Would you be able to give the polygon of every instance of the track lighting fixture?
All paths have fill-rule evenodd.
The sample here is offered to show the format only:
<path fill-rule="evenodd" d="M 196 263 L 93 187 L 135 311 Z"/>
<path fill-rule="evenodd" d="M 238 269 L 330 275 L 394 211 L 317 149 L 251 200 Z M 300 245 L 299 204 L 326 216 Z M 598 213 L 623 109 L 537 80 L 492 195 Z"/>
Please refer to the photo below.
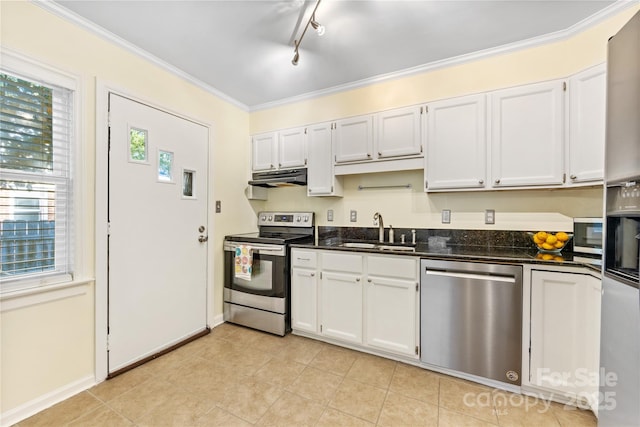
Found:
<path fill-rule="evenodd" d="M 297 66 L 299 61 L 299 47 L 306 32 L 310 24 L 320 37 L 325 34 L 325 27 L 316 21 L 315 17 L 315 13 L 321 1 L 322 0 L 318 0 L 309 20 L 306 25 L 299 39 L 294 41 L 294 56 L 291 62 L 295 66 Z"/>

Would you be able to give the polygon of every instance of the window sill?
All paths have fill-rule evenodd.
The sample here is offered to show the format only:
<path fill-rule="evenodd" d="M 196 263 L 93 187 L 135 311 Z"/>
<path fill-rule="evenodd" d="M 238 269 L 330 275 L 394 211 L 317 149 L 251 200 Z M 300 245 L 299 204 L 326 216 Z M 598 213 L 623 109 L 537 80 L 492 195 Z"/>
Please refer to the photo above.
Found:
<path fill-rule="evenodd" d="M 95 281 L 91 278 L 87 278 L 58 284 L 38 287 L 4 293 L 0 295 L 0 313 L 8 311 L 63 299 L 86 294 L 89 288 L 89 285 Z"/>

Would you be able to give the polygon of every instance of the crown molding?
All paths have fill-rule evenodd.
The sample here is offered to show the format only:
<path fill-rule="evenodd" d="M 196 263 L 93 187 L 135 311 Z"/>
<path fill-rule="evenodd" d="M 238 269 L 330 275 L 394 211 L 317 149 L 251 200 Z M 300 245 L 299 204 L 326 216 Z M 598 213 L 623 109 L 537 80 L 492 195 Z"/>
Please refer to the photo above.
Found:
<path fill-rule="evenodd" d="M 171 73 L 191 83 L 209 93 L 247 112 L 252 112 L 269 109 L 364 87 L 458 65 L 556 42 L 570 38 L 626 9 L 640 4 L 640 0 L 620 0 L 578 23 L 564 30 L 525 40 L 425 64 L 348 83 L 270 102 L 249 106 L 192 76 L 180 69 L 162 60 L 92 22 L 50 0 L 30 0 L 35 4 L 48 11 L 100 37 L 109 41 Z"/>
<path fill-rule="evenodd" d="M 31 0 L 32 3 L 108 41 L 148 61 L 162 69 L 179 77 L 207 92 L 239 108 L 244 111 L 249 112 L 249 107 L 245 104 L 209 85 L 178 68 L 160 59 L 146 51 L 90 21 L 54 2 L 49 0 Z"/>

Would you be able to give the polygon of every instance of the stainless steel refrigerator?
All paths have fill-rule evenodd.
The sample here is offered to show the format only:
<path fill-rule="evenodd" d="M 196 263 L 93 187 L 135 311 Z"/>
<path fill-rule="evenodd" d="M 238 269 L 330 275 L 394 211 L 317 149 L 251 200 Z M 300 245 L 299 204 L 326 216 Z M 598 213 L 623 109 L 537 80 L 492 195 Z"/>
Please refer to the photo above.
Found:
<path fill-rule="evenodd" d="M 640 426 L 640 298 L 639 285 L 640 221 L 640 11 L 608 42 L 607 75 L 607 120 L 605 154 L 605 214 L 603 278 L 600 360 L 600 401 L 598 415 L 598 426 Z"/>

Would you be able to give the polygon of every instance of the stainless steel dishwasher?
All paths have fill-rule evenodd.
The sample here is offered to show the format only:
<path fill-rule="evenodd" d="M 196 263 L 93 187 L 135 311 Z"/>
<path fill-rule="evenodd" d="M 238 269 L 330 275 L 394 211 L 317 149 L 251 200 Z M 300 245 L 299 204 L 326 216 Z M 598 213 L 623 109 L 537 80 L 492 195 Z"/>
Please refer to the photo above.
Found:
<path fill-rule="evenodd" d="M 421 359 L 424 363 L 520 386 L 522 351 L 522 266 L 470 262 L 444 261 L 423 259 L 421 263 Z"/>

